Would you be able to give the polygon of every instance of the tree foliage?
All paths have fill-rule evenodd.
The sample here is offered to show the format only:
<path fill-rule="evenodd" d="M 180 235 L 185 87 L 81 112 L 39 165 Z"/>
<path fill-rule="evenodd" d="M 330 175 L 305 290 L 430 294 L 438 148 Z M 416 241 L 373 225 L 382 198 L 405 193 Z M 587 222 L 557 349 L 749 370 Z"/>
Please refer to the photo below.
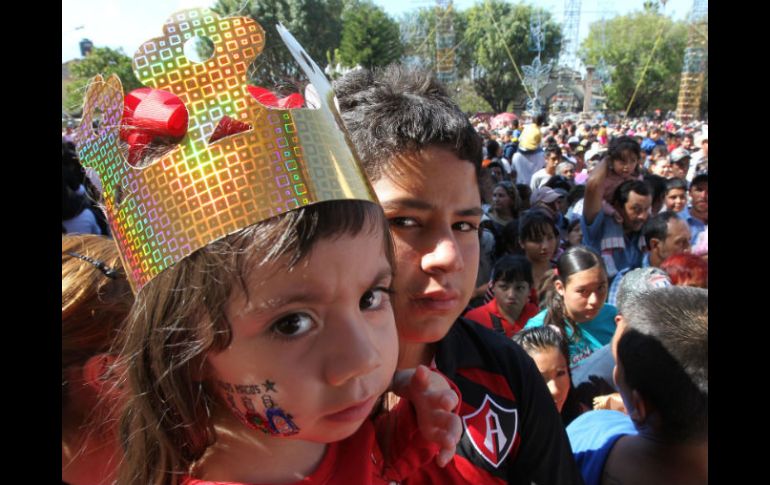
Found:
<path fill-rule="evenodd" d="M 629 111 L 629 116 L 639 116 L 659 107 L 662 111 L 675 110 L 687 38 L 687 25 L 683 22 L 676 22 L 661 14 L 654 8 L 648 8 L 644 11 L 616 17 L 606 21 L 603 28 L 601 21 L 591 24 L 589 34 L 582 45 L 580 55 L 585 65 L 595 65 L 602 57 L 610 68 L 611 80 L 606 90 L 608 109 L 625 111 L 632 98 L 636 86 L 649 59 L 649 64 Z M 661 39 L 652 57 L 650 55 L 659 34 Z"/>
<path fill-rule="evenodd" d="M 473 83 L 469 78 L 463 78 L 448 84 L 447 87 L 453 99 L 459 106 L 462 111 L 470 115 L 477 113 L 487 113 L 492 111 L 492 109 L 487 101 L 477 94 L 474 88 Z"/>
<path fill-rule="evenodd" d="M 464 40 L 473 50 L 472 76 L 476 92 L 486 100 L 495 112 L 504 112 L 523 88 L 520 80 L 511 61 L 511 55 L 518 66 L 531 64 L 536 53 L 529 50 L 530 18 L 539 11 L 541 15 L 543 28 L 545 32 L 545 43 L 541 56 L 541 60 L 543 64 L 556 57 L 561 45 L 561 30 L 547 11 L 523 4 L 512 5 L 501 0 L 485 0 L 467 10 L 467 27 L 464 33 Z"/>
<path fill-rule="evenodd" d="M 132 69 L 132 58 L 123 53 L 121 49 L 116 50 L 105 47 L 94 47 L 86 57 L 73 62 L 69 66 L 72 81 L 67 85 L 63 109 L 70 113 L 78 113 L 82 108 L 85 91 L 88 81 L 99 73 L 106 78 L 113 74 L 117 75 L 122 83 L 125 93 L 141 86 Z"/>
<path fill-rule="evenodd" d="M 385 65 L 400 60 L 403 49 L 401 42 L 398 24 L 387 15 L 384 10 L 368 1 L 351 1 L 344 11 L 342 33 L 338 57 L 342 65 L 350 67 L 358 65 L 368 68 Z"/>
<path fill-rule="evenodd" d="M 275 27 L 279 22 L 295 36 L 311 57 L 322 69 L 326 66 L 327 54 L 331 52 L 340 44 L 342 28 L 342 12 L 345 0 L 218 0 L 212 9 L 221 16 L 232 16 L 237 15 L 250 17 L 259 23 L 265 31 L 266 35 L 264 51 L 254 60 L 248 71 L 251 83 L 285 94 L 296 91 L 303 83 L 304 76 L 284 45 Z"/>

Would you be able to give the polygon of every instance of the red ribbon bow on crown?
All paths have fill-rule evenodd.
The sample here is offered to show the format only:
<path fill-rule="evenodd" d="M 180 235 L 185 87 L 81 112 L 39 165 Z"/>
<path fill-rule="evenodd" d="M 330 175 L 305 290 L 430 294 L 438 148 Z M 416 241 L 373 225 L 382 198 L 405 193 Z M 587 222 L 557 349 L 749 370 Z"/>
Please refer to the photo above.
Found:
<path fill-rule="evenodd" d="M 124 109 L 119 137 L 129 145 L 129 163 L 135 165 L 140 161 L 144 151 L 151 141 L 157 138 L 181 139 L 187 133 L 188 119 L 188 112 L 181 100 L 175 95 L 166 91 L 146 87 L 136 89 L 125 95 Z M 305 100 L 301 94 L 295 93 L 280 99 L 267 89 L 249 85 L 246 90 L 260 103 L 265 106 L 284 109 L 301 108 Z M 249 124 L 224 116 L 220 121 L 210 139 L 210 143 L 222 138 L 242 132 L 252 128 Z"/>

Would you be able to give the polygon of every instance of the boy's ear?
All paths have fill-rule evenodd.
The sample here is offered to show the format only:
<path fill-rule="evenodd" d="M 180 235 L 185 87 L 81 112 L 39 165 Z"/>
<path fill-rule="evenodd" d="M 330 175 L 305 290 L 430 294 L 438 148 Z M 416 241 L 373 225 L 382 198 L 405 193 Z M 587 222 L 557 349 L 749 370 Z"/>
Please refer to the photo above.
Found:
<path fill-rule="evenodd" d="M 632 390 L 630 398 L 632 402 L 633 410 L 630 415 L 631 419 L 636 423 L 643 424 L 647 419 L 649 414 L 649 410 L 647 404 L 645 400 L 636 390 Z"/>
<path fill-rule="evenodd" d="M 114 355 L 104 353 L 100 353 L 89 358 L 83 366 L 83 382 L 97 392 L 101 392 L 105 385 L 110 381 L 114 381 L 117 377 L 113 370 L 116 359 Z"/>
<path fill-rule="evenodd" d="M 650 252 L 656 249 L 661 244 L 661 240 L 657 238 L 651 238 L 649 242 L 650 248 Z"/>

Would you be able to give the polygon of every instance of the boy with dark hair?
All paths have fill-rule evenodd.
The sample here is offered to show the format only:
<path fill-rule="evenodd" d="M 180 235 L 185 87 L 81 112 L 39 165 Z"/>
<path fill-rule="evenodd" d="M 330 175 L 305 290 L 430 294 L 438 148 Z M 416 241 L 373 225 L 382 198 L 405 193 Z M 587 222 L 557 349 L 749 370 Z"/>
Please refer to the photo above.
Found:
<path fill-rule="evenodd" d="M 529 319 L 539 312 L 539 308 L 529 300 L 531 290 L 534 286 L 531 265 L 525 256 L 518 255 L 505 255 L 496 261 L 492 271 L 490 281 L 494 297 L 489 303 L 471 310 L 464 317 L 506 336 L 511 337 L 525 326 Z"/>
<path fill-rule="evenodd" d="M 683 217 L 690 226 L 692 242 L 693 246 L 697 245 L 699 236 L 708 229 L 708 173 L 707 172 L 695 176 L 689 186 L 689 193 L 690 203 Z"/>
<path fill-rule="evenodd" d="M 612 344 L 616 362 L 614 377 L 628 415 L 615 411 L 591 411 L 577 418 L 567 429 L 575 456 L 587 484 L 642 483 L 662 483 L 676 485 L 708 483 L 708 290 L 673 286 L 630 296 L 625 305 L 623 322 L 619 322 Z"/>
<path fill-rule="evenodd" d="M 534 191 L 546 183 L 552 176 L 556 175 L 556 168 L 558 164 L 562 162 L 562 152 L 558 145 L 552 144 L 545 149 L 545 167 L 534 173 L 531 180 L 530 185 L 533 191 Z"/>
<path fill-rule="evenodd" d="M 406 484 L 513 483 L 582 483 L 552 398 L 531 359 L 514 343 L 477 324 L 459 317 L 473 293 L 479 259 L 478 227 L 482 214 L 477 177 L 481 160 L 481 142 L 469 122 L 441 84 L 428 71 L 408 70 L 395 64 L 379 71 L 356 70 L 340 78 L 335 87 L 342 117 L 391 226 L 396 249 L 396 293 L 392 299 L 399 336 L 399 367 L 413 366 L 418 362 L 433 365 L 458 385 L 464 399 L 460 410 L 465 430 L 453 461 L 443 469 L 436 466 L 423 467 L 418 476 L 409 479 Z"/>
<path fill-rule="evenodd" d="M 667 179 L 665 193 L 665 205 L 667 210 L 679 213 L 686 209 L 687 203 L 687 194 L 688 184 L 685 180 L 678 178 Z"/>

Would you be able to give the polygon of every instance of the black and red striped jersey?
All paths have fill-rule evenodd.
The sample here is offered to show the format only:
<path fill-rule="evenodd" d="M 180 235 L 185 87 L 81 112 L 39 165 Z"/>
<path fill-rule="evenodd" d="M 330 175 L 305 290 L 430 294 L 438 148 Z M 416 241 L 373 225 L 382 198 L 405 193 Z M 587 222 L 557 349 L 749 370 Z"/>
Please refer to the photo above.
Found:
<path fill-rule="evenodd" d="M 438 344 L 434 362 L 438 369 L 456 384 L 462 395 L 460 413 L 463 423 L 463 434 L 452 462 L 442 469 L 433 462 L 423 467 L 403 483 L 408 485 L 435 484 L 536 484 L 540 485 L 583 484 L 583 480 L 575 463 L 563 424 L 546 385 L 533 361 L 522 348 L 508 338 L 473 322 L 460 318 Z"/>

